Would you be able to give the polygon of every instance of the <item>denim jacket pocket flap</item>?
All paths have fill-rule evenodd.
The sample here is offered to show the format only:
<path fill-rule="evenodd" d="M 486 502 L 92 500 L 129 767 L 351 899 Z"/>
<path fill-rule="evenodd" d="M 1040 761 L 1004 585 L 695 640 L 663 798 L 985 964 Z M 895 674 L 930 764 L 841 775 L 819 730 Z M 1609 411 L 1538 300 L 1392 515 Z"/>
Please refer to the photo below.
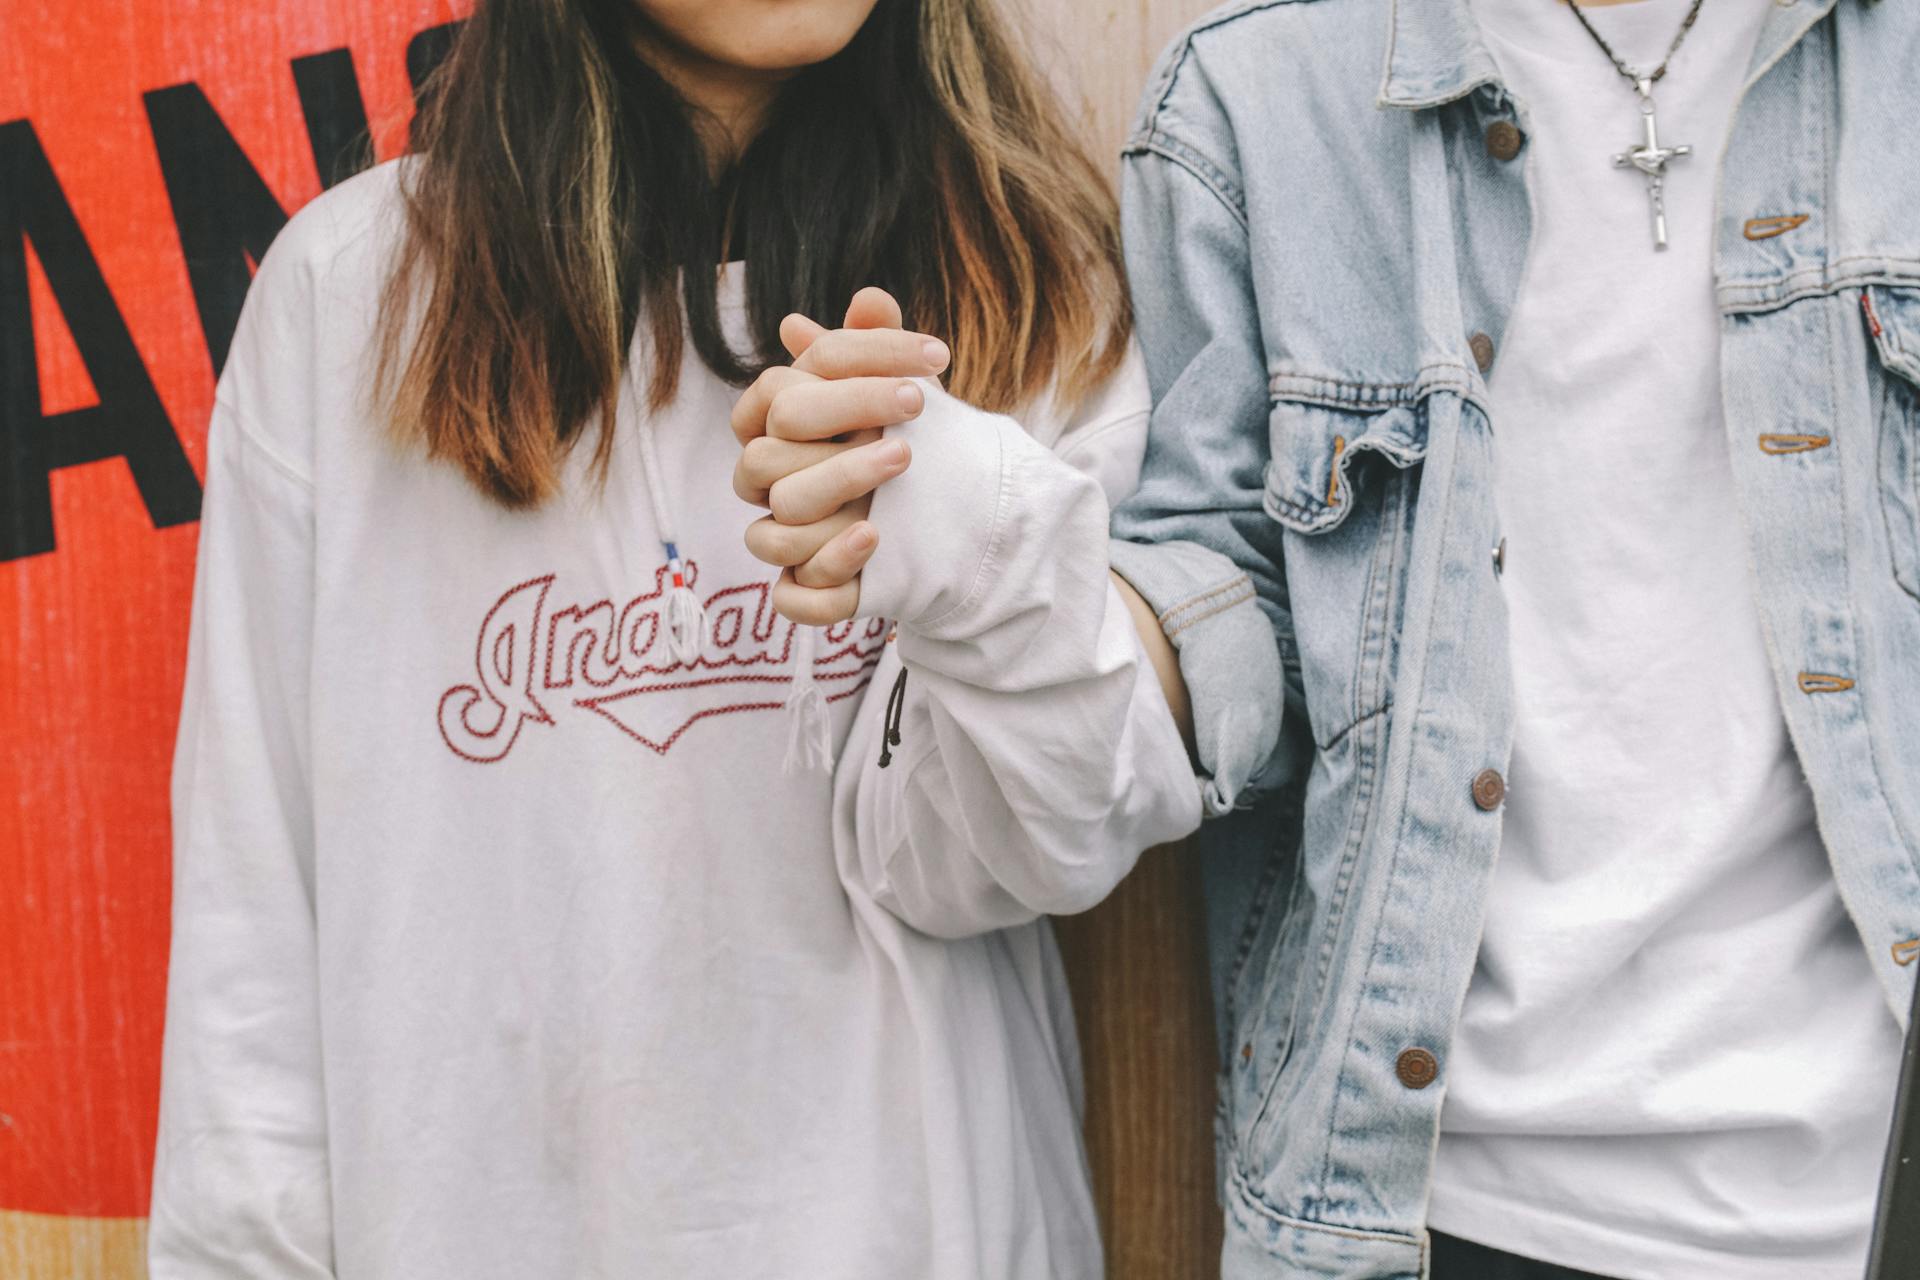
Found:
<path fill-rule="evenodd" d="M 1920 386 L 1920 288 L 1910 287 L 1869 286 L 1862 295 L 1862 304 L 1878 355 L 1884 368 L 1911 384 Z"/>
<path fill-rule="evenodd" d="M 1355 503 L 1364 467 L 1355 460 L 1370 455 L 1405 470 L 1425 457 L 1429 427 L 1424 400 L 1384 404 L 1376 394 L 1360 394 L 1348 400 L 1277 397 L 1270 404 L 1269 425 L 1271 455 L 1266 472 L 1264 504 L 1268 514 L 1288 528 L 1303 534 L 1323 534 L 1339 526 Z"/>

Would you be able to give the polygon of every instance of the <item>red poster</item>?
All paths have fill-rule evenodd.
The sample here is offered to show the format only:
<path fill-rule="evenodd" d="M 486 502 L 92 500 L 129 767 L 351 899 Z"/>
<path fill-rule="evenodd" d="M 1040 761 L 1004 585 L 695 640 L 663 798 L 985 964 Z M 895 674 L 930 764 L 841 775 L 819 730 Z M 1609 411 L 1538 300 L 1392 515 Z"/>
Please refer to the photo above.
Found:
<path fill-rule="evenodd" d="M 138 1274 L 137 1249 L 106 1263 L 58 1240 L 64 1219 L 140 1219 L 148 1197 L 166 968 L 169 869 L 167 780 L 184 662 L 205 430 L 215 382 L 252 268 L 292 210 L 367 162 L 366 136 L 382 159 L 402 146 L 417 79 L 435 62 L 467 0 L 12 0 L 0 7 L 0 1270 L 9 1280 Z"/>

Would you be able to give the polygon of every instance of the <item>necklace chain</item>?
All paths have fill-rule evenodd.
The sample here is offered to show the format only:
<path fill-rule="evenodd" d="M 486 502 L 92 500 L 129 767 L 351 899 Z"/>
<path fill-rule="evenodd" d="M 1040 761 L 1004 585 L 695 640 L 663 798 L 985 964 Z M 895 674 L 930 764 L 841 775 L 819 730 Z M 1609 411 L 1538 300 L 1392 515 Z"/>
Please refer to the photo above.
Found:
<path fill-rule="evenodd" d="M 1565 0 L 1588 35 L 1593 39 L 1623 77 L 1637 88 L 1643 84 L 1650 86 L 1663 78 L 1673 57 L 1692 28 L 1702 8 L 1704 0 L 1694 0 L 1682 21 L 1659 65 L 1650 73 L 1643 74 L 1630 68 L 1601 35 L 1591 22 L 1578 0 Z"/>

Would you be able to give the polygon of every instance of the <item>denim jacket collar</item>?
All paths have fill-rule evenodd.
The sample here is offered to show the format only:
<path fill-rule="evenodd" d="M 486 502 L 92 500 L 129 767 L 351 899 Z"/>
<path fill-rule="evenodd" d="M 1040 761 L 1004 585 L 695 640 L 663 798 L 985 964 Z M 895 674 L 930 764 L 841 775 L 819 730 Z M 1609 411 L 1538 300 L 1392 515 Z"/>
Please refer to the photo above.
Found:
<path fill-rule="evenodd" d="M 1378 100 L 1380 105 L 1417 109 L 1435 107 L 1460 98 L 1483 84 L 1498 83 L 1497 71 L 1466 0 L 1392 0 L 1384 77 Z"/>

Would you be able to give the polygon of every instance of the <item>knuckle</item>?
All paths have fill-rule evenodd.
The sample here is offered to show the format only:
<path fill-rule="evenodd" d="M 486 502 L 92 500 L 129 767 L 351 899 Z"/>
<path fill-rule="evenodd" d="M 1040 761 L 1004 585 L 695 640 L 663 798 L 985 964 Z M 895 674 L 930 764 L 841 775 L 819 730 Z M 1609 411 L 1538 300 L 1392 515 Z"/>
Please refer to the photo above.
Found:
<path fill-rule="evenodd" d="M 783 547 L 782 526 L 770 518 L 763 517 L 749 525 L 745 531 L 744 540 L 747 548 L 754 557 L 766 563 L 784 566 L 787 562 L 779 556 Z"/>
<path fill-rule="evenodd" d="M 792 476 L 775 482 L 768 493 L 768 505 L 775 519 L 783 524 L 794 525 L 809 523 L 815 518 L 812 512 L 812 502 L 800 485 L 794 483 Z"/>

